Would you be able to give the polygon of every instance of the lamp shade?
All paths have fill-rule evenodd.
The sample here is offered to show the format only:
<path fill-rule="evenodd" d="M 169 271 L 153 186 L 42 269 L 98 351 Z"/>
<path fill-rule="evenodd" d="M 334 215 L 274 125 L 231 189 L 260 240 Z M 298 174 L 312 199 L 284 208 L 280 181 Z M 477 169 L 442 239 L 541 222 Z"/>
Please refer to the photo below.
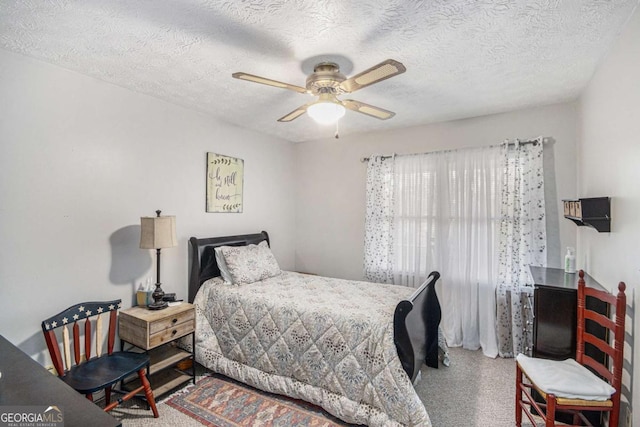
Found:
<path fill-rule="evenodd" d="M 177 246 L 176 227 L 175 216 L 159 216 L 155 217 L 141 217 L 141 229 L 140 248 L 145 249 L 154 249 L 174 247 Z"/>

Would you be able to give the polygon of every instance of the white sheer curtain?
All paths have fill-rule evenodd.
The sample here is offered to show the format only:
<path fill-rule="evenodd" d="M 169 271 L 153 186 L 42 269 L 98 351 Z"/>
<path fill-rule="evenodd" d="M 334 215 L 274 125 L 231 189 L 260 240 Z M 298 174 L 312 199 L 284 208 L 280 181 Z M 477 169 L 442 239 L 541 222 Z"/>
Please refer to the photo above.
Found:
<path fill-rule="evenodd" d="M 542 144 L 521 144 L 438 152 L 391 158 L 371 157 L 367 172 L 367 214 L 365 226 L 365 277 L 370 280 L 418 287 L 432 270 L 438 270 L 442 274 L 440 298 L 443 308 L 442 329 L 449 345 L 473 349 L 481 348 L 486 356 L 512 356 L 515 348 L 521 346 L 522 323 L 519 294 L 520 287 L 527 284 L 529 264 L 544 265 L 546 240 L 544 229 L 544 193 L 542 161 Z"/>
<path fill-rule="evenodd" d="M 503 147 L 504 179 L 505 184 L 501 196 L 501 204 L 502 218 L 500 232 L 498 296 L 498 318 L 497 329 L 499 341 L 499 354 L 504 357 L 513 357 L 520 352 L 524 353 L 526 344 L 523 335 L 521 292 L 525 286 L 532 285 L 528 265 L 544 266 L 546 262 L 546 230 L 543 167 L 543 145 L 541 139 L 538 143 L 522 145 L 507 145 Z"/>
<path fill-rule="evenodd" d="M 394 165 L 384 172 L 393 176 L 382 180 L 368 180 L 367 214 L 366 231 L 365 262 L 368 279 L 381 280 L 383 275 L 370 273 L 380 270 L 372 267 L 383 251 L 390 261 L 386 282 L 418 287 L 431 270 L 438 270 L 442 275 L 442 290 L 440 294 L 443 308 L 442 326 L 449 345 L 473 349 L 482 348 L 485 354 L 492 357 L 497 356 L 497 340 L 495 332 L 495 284 L 497 280 L 497 256 L 499 229 L 499 198 L 502 182 L 500 146 L 483 148 L 431 153 L 420 155 L 395 157 Z M 392 195 L 379 206 L 389 206 L 384 215 L 389 215 L 391 237 L 387 243 L 392 248 L 381 250 L 373 241 L 380 243 L 381 228 L 372 226 L 380 223 L 376 216 L 383 211 L 375 209 L 378 197 Z M 382 191 L 375 185 L 384 185 L 386 189 Z M 376 166 L 376 160 L 370 160 L 370 165 Z"/>

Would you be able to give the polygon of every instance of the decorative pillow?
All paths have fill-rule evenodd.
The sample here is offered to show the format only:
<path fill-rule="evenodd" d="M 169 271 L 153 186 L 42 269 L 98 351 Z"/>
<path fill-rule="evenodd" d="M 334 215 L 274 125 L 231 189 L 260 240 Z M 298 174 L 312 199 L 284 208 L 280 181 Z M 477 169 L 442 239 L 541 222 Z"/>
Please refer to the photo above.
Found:
<path fill-rule="evenodd" d="M 215 247 L 215 258 L 218 267 L 220 271 L 220 275 L 225 282 L 234 283 L 231 275 L 226 264 L 225 259 L 222 253 L 222 247 Z"/>
<path fill-rule="evenodd" d="M 221 252 L 223 256 L 228 270 L 234 284 L 246 284 L 276 276 L 281 274 L 281 270 L 266 241 L 264 241 L 257 245 L 250 245 L 238 247 L 221 247 Z"/>

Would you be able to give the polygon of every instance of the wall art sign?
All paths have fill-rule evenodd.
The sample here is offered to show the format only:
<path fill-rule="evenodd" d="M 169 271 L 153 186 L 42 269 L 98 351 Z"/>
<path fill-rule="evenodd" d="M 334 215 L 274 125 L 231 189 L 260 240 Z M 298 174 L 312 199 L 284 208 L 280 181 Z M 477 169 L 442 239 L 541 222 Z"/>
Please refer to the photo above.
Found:
<path fill-rule="evenodd" d="M 243 180 L 244 160 L 209 152 L 207 155 L 207 179 L 206 202 L 206 212 L 243 213 Z"/>

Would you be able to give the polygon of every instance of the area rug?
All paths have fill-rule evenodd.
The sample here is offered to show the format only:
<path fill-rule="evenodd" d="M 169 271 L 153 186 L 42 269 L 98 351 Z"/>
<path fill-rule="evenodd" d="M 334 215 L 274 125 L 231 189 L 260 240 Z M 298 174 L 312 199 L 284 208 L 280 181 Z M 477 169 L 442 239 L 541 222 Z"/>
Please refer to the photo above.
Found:
<path fill-rule="evenodd" d="M 282 427 L 298 426 L 327 427 L 341 427 L 350 425 L 340 421 L 318 407 L 299 400 L 263 392 L 220 375 L 205 376 L 198 380 L 197 384 L 184 392 L 170 398 L 165 403 L 188 415 L 206 426 L 225 427 L 245 426 Z"/>

